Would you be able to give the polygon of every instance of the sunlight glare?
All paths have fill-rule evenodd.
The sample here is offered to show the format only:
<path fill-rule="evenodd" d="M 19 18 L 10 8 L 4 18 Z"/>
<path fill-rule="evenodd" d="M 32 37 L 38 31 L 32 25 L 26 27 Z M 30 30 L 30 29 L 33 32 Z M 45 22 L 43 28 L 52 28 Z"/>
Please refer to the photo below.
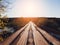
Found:
<path fill-rule="evenodd" d="M 15 1 L 17 2 L 13 5 L 15 5 L 12 10 L 11 12 L 14 13 L 11 15 L 15 15 L 17 18 L 17 16 L 22 17 L 39 17 L 39 16 L 44 14 L 44 10 L 43 12 L 44 9 L 41 7 L 43 7 L 41 3 L 40 5 L 39 2 L 29 1 L 30 0 L 26 1 Z"/>

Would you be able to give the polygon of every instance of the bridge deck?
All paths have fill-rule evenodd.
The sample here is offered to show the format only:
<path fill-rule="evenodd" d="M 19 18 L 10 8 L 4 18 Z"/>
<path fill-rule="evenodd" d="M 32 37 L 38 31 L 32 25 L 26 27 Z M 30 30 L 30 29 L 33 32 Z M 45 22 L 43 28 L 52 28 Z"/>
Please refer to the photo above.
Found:
<path fill-rule="evenodd" d="M 27 24 L 22 28 L 13 34 L 4 41 L 1 43 L 0 44 L 1 45 L 60 45 L 60 41 L 59 41 L 55 38 L 45 31 L 36 26 L 33 22 L 30 22 Z"/>

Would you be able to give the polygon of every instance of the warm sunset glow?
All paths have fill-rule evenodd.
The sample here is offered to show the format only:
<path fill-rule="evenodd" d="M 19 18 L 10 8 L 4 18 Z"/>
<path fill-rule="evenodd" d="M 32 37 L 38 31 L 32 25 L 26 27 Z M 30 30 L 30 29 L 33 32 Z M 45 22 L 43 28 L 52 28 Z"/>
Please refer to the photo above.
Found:
<path fill-rule="evenodd" d="M 48 19 L 46 18 L 17 18 L 13 21 L 18 25 L 23 26 L 29 22 L 32 21 L 33 22 L 37 25 L 44 24 L 44 22 Z"/>

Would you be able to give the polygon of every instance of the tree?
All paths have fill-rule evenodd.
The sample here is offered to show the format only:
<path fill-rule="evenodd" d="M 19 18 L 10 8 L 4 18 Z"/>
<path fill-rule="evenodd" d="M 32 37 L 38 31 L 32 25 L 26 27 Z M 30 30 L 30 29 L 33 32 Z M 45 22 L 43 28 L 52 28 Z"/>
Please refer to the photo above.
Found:
<path fill-rule="evenodd" d="M 3 15 L 6 11 L 6 7 L 7 6 L 3 5 L 2 1 L 4 0 L 0 0 L 0 18 L 2 18 L 2 13 Z"/>

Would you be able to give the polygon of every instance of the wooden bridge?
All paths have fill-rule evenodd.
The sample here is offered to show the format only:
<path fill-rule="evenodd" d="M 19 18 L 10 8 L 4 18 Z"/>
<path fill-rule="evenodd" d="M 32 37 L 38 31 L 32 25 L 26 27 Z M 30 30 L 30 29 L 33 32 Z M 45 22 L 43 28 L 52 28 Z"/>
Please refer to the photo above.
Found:
<path fill-rule="evenodd" d="M 1 45 L 60 45 L 60 41 L 59 41 L 55 38 L 45 31 L 36 26 L 33 22 L 30 22 L 27 24 L 19 30 L 17 31 L 9 37 L 4 41 L 1 43 L 0 44 Z"/>

